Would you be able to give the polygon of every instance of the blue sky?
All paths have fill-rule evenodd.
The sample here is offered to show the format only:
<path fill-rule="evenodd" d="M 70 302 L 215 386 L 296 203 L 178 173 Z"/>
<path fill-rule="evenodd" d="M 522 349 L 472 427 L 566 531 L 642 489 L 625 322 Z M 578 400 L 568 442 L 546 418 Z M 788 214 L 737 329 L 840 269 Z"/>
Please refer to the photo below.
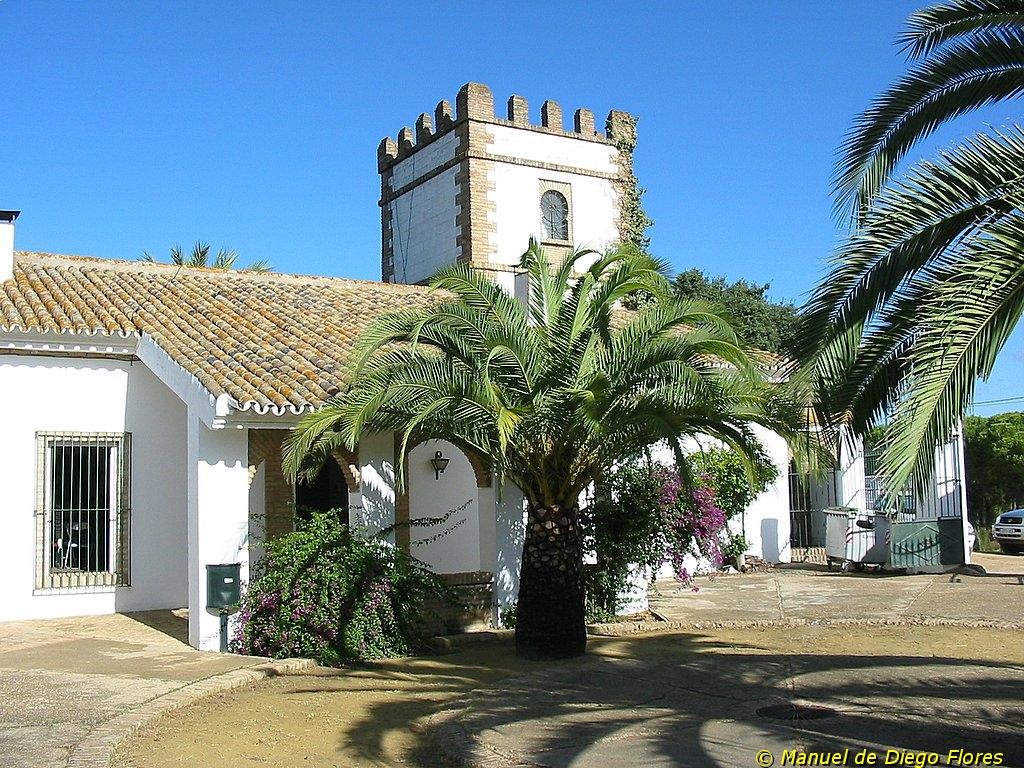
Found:
<path fill-rule="evenodd" d="M 602 117 L 611 108 L 627 109 L 641 117 L 636 167 L 652 219 L 652 250 L 680 269 L 698 266 L 710 274 L 772 283 L 772 296 L 801 303 L 819 275 L 837 234 L 828 191 L 834 150 L 856 113 L 905 68 L 893 42 L 907 14 L 924 0 L 635 3 L 315 3 L 69 3 L 38 0 L 0 0 L 1 104 L 0 208 L 22 209 L 17 231 L 18 248 L 129 258 L 200 239 L 239 250 L 244 261 L 268 260 L 279 270 L 378 279 L 380 250 L 376 145 L 471 79 L 489 84 L 500 105 L 511 92 L 525 95 L 536 118 L 544 98 L 557 99 L 567 115 L 584 105 Z M 1021 396 L 1024 333 L 1017 333 L 979 400 Z M 921 153 L 985 123 L 1004 124 L 1019 113 L 1019 104 L 1001 105 L 942 132 Z M 995 404 L 977 408 L 982 414 L 1024 406 Z"/>

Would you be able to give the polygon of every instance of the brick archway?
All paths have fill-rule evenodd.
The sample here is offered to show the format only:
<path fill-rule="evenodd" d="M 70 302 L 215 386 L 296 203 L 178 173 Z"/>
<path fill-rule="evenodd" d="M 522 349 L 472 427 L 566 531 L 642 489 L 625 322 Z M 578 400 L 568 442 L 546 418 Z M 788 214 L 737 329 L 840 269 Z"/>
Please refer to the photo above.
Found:
<path fill-rule="evenodd" d="M 358 492 L 360 488 L 359 456 L 357 451 L 352 451 L 346 448 L 343 447 L 333 450 L 332 456 L 338 463 L 350 492 Z"/>
<path fill-rule="evenodd" d="M 410 533 L 408 525 L 410 518 L 410 496 L 408 484 L 409 472 L 408 455 L 417 447 L 422 444 L 440 438 L 424 438 L 411 444 L 407 450 L 403 472 L 407 480 L 405 488 L 401 491 L 396 491 L 395 501 L 396 545 L 408 553 L 410 549 Z M 444 441 L 464 455 L 472 468 L 478 489 L 491 487 L 493 483 L 493 476 L 491 472 L 489 462 L 475 453 L 464 450 L 449 441 Z M 394 436 L 394 449 L 396 460 L 401 447 L 401 439 L 397 432 Z"/>
<path fill-rule="evenodd" d="M 472 466 L 477 483 L 478 488 L 492 487 L 493 482 L 493 477 L 490 465 L 488 461 L 474 452 L 461 451 L 467 458 Z"/>

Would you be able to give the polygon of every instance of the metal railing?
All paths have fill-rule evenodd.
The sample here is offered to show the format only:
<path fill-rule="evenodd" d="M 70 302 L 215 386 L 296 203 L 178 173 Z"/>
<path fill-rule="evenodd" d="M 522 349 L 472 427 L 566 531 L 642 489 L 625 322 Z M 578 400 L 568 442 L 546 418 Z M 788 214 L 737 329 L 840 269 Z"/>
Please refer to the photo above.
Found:
<path fill-rule="evenodd" d="M 37 438 L 37 553 L 36 586 L 41 589 L 89 586 L 128 585 L 130 534 L 130 435 L 126 433 L 38 433 Z"/>

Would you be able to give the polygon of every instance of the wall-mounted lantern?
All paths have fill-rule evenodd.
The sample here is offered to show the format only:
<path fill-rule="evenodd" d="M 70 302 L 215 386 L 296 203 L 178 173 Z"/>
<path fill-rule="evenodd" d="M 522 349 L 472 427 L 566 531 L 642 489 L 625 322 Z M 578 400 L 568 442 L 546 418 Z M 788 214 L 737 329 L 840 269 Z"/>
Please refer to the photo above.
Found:
<path fill-rule="evenodd" d="M 437 451 L 432 459 L 429 460 L 435 472 L 435 480 L 439 480 L 440 474 L 444 473 L 450 459 L 443 456 L 441 451 Z"/>

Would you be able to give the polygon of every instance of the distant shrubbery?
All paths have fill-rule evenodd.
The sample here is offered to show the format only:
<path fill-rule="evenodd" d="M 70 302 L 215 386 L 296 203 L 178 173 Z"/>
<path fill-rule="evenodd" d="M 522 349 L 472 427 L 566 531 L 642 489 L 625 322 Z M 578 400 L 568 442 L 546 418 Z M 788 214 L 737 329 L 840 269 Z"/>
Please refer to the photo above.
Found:
<path fill-rule="evenodd" d="M 239 653 L 273 657 L 306 657 L 328 665 L 348 659 L 369 659 L 411 654 L 422 646 L 423 634 L 420 616 L 427 599 L 445 595 L 445 587 L 438 578 L 417 561 L 381 539 L 358 535 L 340 521 L 338 511 L 314 512 L 298 531 L 268 542 L 265 558 L 256 566 L 254 576 L 244 596 L 232 650 Z"/>

